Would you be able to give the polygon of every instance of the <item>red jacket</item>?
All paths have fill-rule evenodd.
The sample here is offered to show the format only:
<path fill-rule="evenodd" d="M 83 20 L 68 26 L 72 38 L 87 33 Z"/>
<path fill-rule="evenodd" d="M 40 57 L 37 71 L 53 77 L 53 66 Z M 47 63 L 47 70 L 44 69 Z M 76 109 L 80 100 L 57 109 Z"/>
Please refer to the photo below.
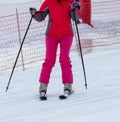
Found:
<path fill-rule="evenodd" d="M 59 38 L 60 38 L 67 35 L 73 35 L 72 27 L 71 22 L 71 2 L 72 4 L 73 0 L 61 0 L 60 4 L 58 1 L 59 0 L 45 0 L 41 6 L 39 10 L 39 11 L 44 13 L 37 15 L 37 17 L 36 17 L 38 21 L 40 21 L 44 20 L 47 15 L 49 15 L 49 20 L 47 29 L 46 34 L 49 35 L 55 36 Z"/>

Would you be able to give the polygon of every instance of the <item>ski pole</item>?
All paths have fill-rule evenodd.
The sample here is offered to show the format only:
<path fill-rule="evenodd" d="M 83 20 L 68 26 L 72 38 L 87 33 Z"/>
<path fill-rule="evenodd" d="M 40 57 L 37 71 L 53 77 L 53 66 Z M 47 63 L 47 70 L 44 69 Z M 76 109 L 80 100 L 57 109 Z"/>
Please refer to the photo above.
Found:
<path fill-rule="evenodd" d="M 87 81 L 85 67 L 83 57 L 81 44 L 80 40 L 80 36 L 79 33 L 76 19 L 75 14 L 75 9 L 73 9 L 73 14 L 75 22 L 76 29 L 77 33 L 78 41 L 80 54 L 82 63 L 83 71 L 84 74 L 85 86 L 87 90 Z"/>
<path fill-rule="evenodd" d="M 31 18 L 29 22 L 28 26 L 23 39 L 18 52 L 14 65 L 12 69 L 12 71 L 10 75 L 8 83 L 6 89 L 6 93 L 8 89 L 11 81 L 11 79 L 13 75 L 13 73 L 17 63 L 21 50 L 25 39 L 30 26 L 33 18 L 33 16 L 31 16 Z"/>

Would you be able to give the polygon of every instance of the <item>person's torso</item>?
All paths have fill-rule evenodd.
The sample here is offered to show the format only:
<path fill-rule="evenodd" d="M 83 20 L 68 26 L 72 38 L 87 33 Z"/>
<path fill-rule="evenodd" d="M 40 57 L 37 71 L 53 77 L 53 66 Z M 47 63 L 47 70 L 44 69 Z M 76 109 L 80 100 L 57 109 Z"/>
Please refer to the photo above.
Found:
<path fill-rule="evenodd" d="M 49 2 L 47 4 L 49 11 L 49 16 L 50 18 L 47 31 L 47 34 L 51 35 L 62 36 L 69 35 L 73 35 L 71 23 L 70 12 L 71 8 L 70 7 L 70 1 L 68 0 L 62 0 L 60 3 L 56 0 L 49 0 Z"/>

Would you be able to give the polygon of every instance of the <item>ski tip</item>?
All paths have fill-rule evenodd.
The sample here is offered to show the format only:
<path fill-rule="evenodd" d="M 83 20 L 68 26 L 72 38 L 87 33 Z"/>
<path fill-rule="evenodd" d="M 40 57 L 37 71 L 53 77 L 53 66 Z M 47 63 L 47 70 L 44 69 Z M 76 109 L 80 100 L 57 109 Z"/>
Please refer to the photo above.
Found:
<path fill-rule="evenodd" d="M 43 101 L 47 100 L 47 97 L 43 96 L 45 97 L 40 97 L 40 100 Z"/>
<path fill-rule="evenodd" d="M 68 98 L 64 95 L 60 95 L 59 98 L 59 99 L 63 100 Z"/>

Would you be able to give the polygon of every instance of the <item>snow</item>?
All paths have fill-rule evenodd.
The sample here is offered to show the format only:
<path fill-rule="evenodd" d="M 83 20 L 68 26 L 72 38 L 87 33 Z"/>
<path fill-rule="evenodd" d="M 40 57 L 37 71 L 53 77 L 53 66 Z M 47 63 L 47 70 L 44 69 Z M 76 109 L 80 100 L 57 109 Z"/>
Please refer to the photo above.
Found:
<path fill-rule="evenodd" d="M 26 71 L 24 72 L 20 70 L 15 70 L 8 92 L 5 92 L 5 90 L 9 76 L 10 71 L 3 73 L 0 76 L 1 81 L 0 82 L 0 121 L 5 122 L 36 122 L 40 121 L 49 122 L 67 122 L 65 121 L 71 122 L 75 121 L 90 122 L 112 122 L 114 121 L 119 122 L 119 117 L 120 109 L 119 105 L 120 101 L 120 70 L 119 66 L 120 54 L 120 49 L 113 49 L 115 50 L 103 51 L 94 53 L 90 53 L 84 56 L 84 61 L 86 70 L 88 86 L 88 90 L 85 89 L 84 84 L 84 80 L 80 57 L 79 57 L 77 52 L 71 52 L 71 58 L 73 65 L 74 82 L 73 87 L 75 93 L 66 100 L 59 100 L 58 97 L 63 91 L 63 86 L 61 82 L 61 73 L 59 64 L 57 60 L 51 76 L 50 83 L 48 89 L 48 101 L 39 101 L 39 95 L 38 91 L 39 83 L 37 82 L 39 77 L 39 72 L 41 67 L 38 63 L 38 68 L 30 65 Z"/>
<path fill-rule="evenodd" d="M 84 55 L 84 60 L 87 78 L 88 85 L 88 89 L 86 91 L 84 84 L 84 79 L 82 67 L 80 58 L 77 51 L 71 51 L 71 58 L 73 66 L 74 84 L 73 83 L 74 94 L 70 96 L 67 100 L 59 100 L 58 96 L 63 92 L 63 86 L 61 80 L 61 72 L 58 57 L 57 58 L 56 64 L 52 72 L 50 82 L 48 89 L 48 101 L 39 101 L 39 94 L 38 90 L 39 86 L 38 80 L 42 62 L 39 62 L 35 64 L 26 65 L 26 69 L 23 73 L 22 68 L 16 68 L 12 78 L 10 86 L 7 93 L 5 92 L 8 81 L 11 71 L 12 70 L 0 71 L 0 122 L 74 122 L 115 122 L 119 122 L 120 120 L 119 114 L 120 112 L 120 71 L 120 48 L 107 50 L 106 46 L 105 50 L 101 50 L 97 51 L 97 49 L 92 50 L 92 52 Z M 26 2 L 31 0 L 22 1 L 22 0 L 18 1 L 14 0 L 9 1 L 7 0 L 0 0 L 0 4 L 7 4 L 15 2 Z"/>
<path fill-rule="evenodd" d="M 0 4 L 8 4 L 21 3 L 33 1 L 37 1 L 35 0 L 0 0 Z"/>

